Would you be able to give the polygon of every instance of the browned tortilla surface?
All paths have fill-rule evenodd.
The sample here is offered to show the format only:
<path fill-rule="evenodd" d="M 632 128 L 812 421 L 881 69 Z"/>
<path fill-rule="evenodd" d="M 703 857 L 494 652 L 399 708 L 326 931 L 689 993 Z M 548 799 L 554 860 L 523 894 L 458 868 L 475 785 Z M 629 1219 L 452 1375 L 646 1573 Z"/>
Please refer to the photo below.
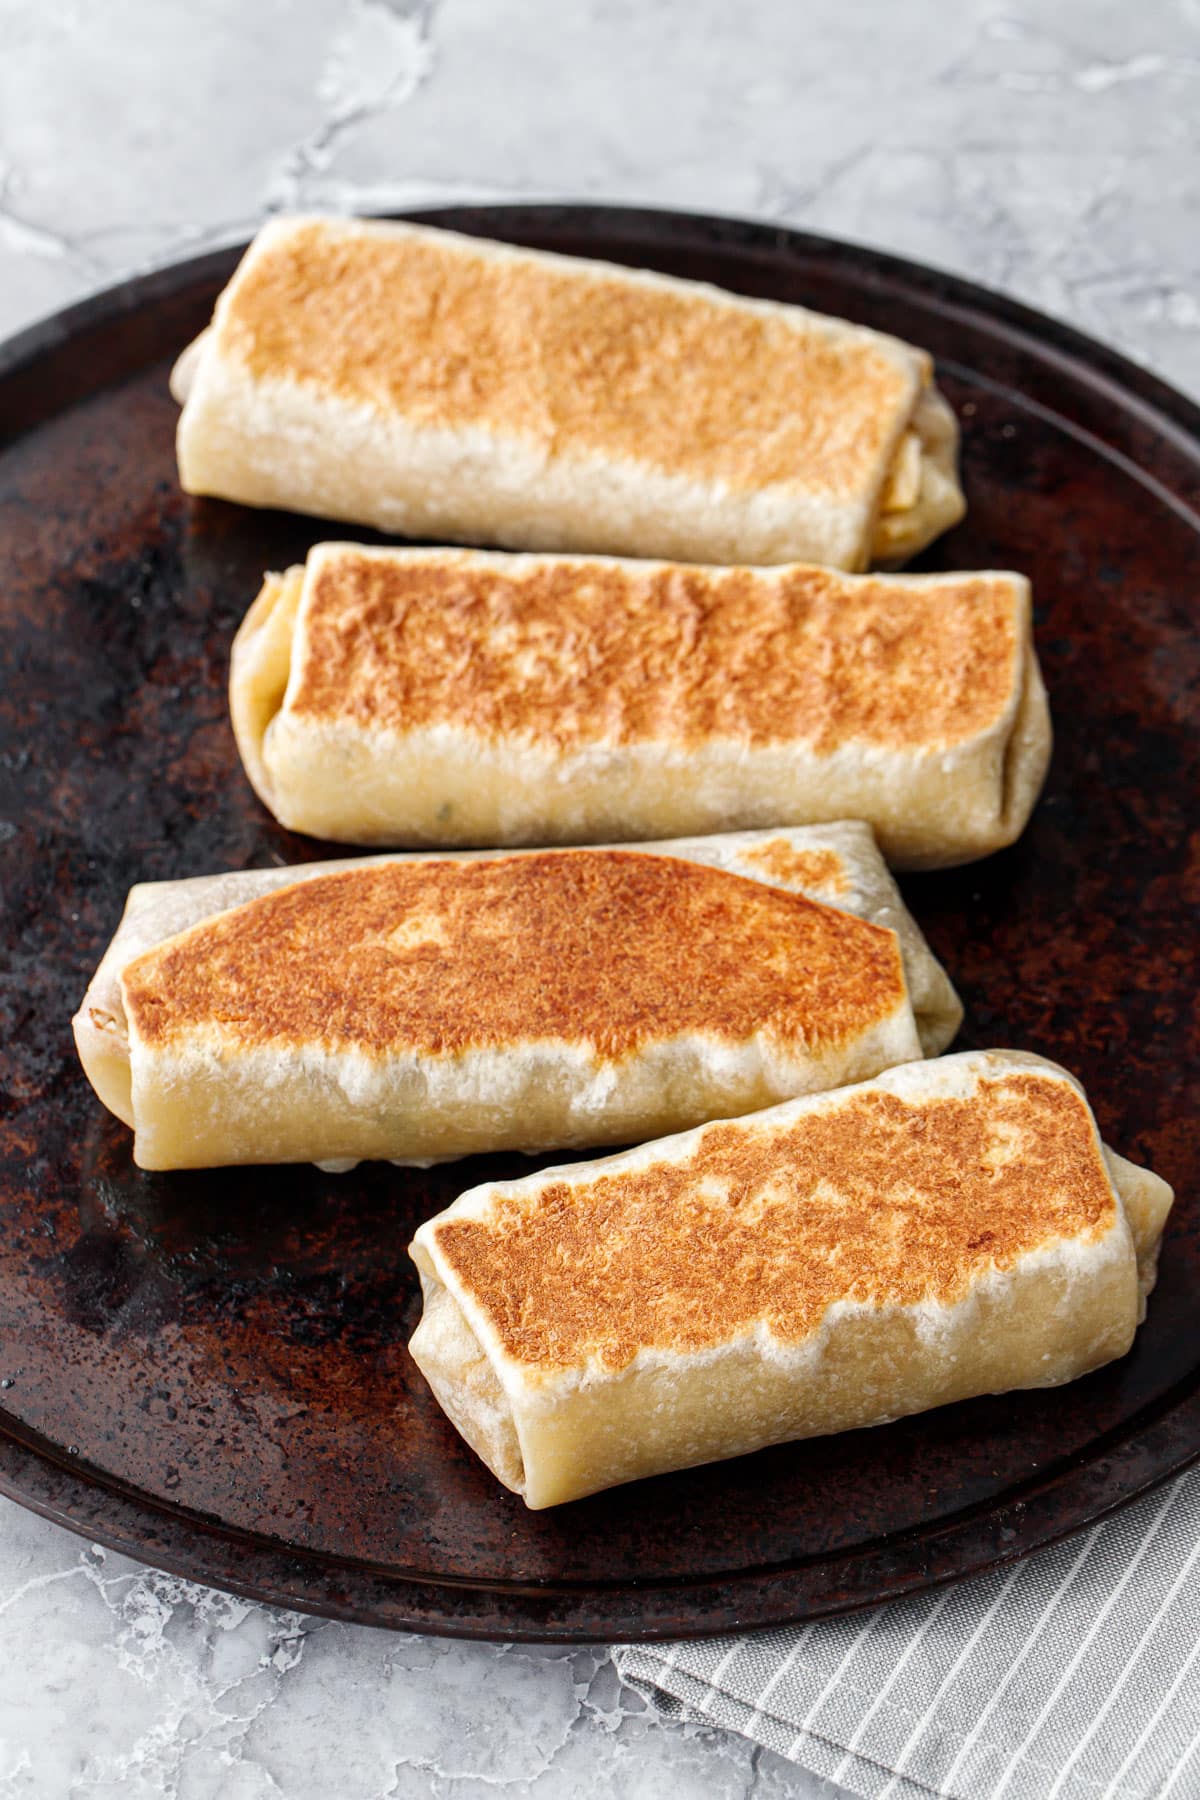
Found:
<path fill-rule="evenodd" d="M 226 1046 L 243 1049 L 278 1043 L 320 1045 L 381 1058 L 402 1047 L 437 1055 L 540 1039 L 565 1040 L 617 1059 L 646 1043 L 694 1031 L 741 1043 L 760 1030 L 786 1048 L 833 1049 L 900 1007 L 906 991 L 897 940 L 891 932 L 807 899 L 705 866 L 654 855 L 612 851 L 573 851 L 473 862 L 430 861 L 362 868 L 305 881 L 211 918 L 137 958 L 123 972 L 125 1007 L 144 1043 L 163 1046 L 209 1026 Z"/>
<path fill-rule="evenodd" d="M 874 1305 L 955 1304 L 990 1267 L 1005 1270 L 1024 1254 L 1055 1238 L 1096 1239 L 1112 1225 L 1115 1203 L 1087 1105 L 1069 1084 L 1020 1073 L 981 1082 L 973 1096 L 908 1101 L 873 1090 L 778 1127 L 743 1122 L 710 1124 L 692 1156 L 497 1198 L 487 1219 L 451 1218 L 435 1232 L 444 1259 L 492 1322 L 508 1355 L 541 1368 L 572 1367 L 593 1356 L 609 1369 L 624 1368 L 639 1350 L 660 1348 L 679 1355 L 725 1344 L 760 1321 L 783 1342 L 803 1340 L 838 1300 Z"/>

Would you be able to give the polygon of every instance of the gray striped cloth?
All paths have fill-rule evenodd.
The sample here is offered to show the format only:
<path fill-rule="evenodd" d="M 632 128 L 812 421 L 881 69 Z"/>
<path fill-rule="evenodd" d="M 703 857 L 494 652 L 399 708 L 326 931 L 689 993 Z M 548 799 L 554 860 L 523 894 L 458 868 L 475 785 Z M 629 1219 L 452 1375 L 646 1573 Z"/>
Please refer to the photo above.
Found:
<path fill-rule="evenodd" d="M 941 1796 L 962 1800 L 1137 1800 L 1147 1796 L 1191 1800 L 1200 1795 L 1200 1468 L 1194 1468 L 1085 1533 L 996 1573 L 840 1619 L 690 1644 L 616 1647 L 617 1670 L 662 1713 L 730 1727 L 859 1795 L 894 1800 Z"/>

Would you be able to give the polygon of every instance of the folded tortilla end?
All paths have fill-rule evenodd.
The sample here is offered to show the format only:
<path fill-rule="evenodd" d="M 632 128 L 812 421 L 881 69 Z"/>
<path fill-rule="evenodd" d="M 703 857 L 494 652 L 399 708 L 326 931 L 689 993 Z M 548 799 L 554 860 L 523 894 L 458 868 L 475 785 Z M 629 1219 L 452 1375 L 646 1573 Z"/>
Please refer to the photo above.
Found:
<path fill-rule="evenodd" d="M 273 808 L 274 785 L 266 754 L 267 733 L 283 704 L 291 671 L 293 637 L 306 571 L 295 565 L 282 574 L 266 573 L 259 593 L 236 632 L 231 654 L 229 689 L 231 725 L 243 765 L 254 791 L 268 808 Z"/>
<path fill-rule="evenodd" d="M 194 388 L 203 356 L 212 336 L 212 327 L 207 327 L 181 352 L 173 365 L 169 378 L 169 390 L 173 399 L 181 406 L 185 406 Z"/>
<path fill-rule="evenodd" d="M 80 1062 L 91 1085 L 104 1106 L 132 1130 L 135 1122 L 127 1029 L 122 1015 L 86 1001 L 72 1020 L 72 1030 Z"/>

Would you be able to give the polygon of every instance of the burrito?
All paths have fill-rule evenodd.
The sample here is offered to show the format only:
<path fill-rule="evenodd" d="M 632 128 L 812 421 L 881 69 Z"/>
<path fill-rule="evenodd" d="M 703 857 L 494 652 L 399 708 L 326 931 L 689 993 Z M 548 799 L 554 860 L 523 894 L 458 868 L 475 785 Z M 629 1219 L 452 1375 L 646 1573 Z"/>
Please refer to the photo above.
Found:
<path fill-rule="evenodd" d="M 870 822 L 889 861 L 908 869 L 964 863 L 1010 843 L 1023 829 L 1043 781 L 1052 745 L 1048 706 L 1032 641 L 1030 585 L 1018 574 L 852 576 L 804 565 L 758 570 L 434 549 L 380 550 L 326 543 L 311 550 L 306 565 L 267 579 L 235 638 L 230 685 L 232 721 L 246 771 L 263 801 L 288 828 L 337 841 L 379 845 L 536 844 L 632 840 L 856 817 Z"/>
<path fill-rule="evenodd" d="M 450 1421 L 497 1477 L 535 1509 L 556 1505 L 623 1482 L 750 1452 L 767 1445 L 881 1423 L 970 1396 L 1065 1383 L 1127 1352 L 1143 1312 L 1172 1195 L 1166 1183 L 1103 1147 L 1081 1086 L 1057 1065 L 1012 1051 L 983 1051 L 898 1067 L 871 1081 L 700 1129 L 598 1161 L 476 1187 L 418 1230 L 412 1247 L 425 1304 L 409 1349 Z"/>
<path fill-rule="evenodd" d="M 414 225 L 300 217 L 273 221 L 261 229 L 217 303 L 212 323 L 178 360 L 171 389 L 183 408 L 178 435 L 179 478 L 188 492 L 367 524 L 406 536 L 728 563 L 812 560 L 850 569 L 905 560 L 962 517 L 955 417 L 934 385 L 930 357 L 896 339 L 807 311 L 609 264 L 536 253 Z"/>
<path fill-rule="evenodd" d="M 956 995 L 905 909 L 865 826 L 666 843 L 641 852 L 601 849 L 488 856 L 384 858 L 238 873 L 137 886 L 73 1023 L 82 1066 L 103 1103 L 135 1131 L 134 1159 L 146 1169 L 299 1161 L 344 1168 L 365 1157 L 423 1164 L 480 1151 L 616 1144 L 844 1082 L 944 1047 L 962 1016 Z"/>

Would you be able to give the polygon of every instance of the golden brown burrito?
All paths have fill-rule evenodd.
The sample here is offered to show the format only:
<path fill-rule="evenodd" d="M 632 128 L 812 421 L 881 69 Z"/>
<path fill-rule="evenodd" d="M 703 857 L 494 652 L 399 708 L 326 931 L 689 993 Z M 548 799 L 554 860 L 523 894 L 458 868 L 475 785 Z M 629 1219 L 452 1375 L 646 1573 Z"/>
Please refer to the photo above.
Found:
<path fill-rule="evenodd" d="M 171 388 L 183 407 L 178 436 L 179 477 L 186 491 L 368 524 L 410 536 L 730 563 L 808 559 L 850 569 L 906 559 L 962 516 L 955 417 L 932 383 L 931 358 L 896 339 L 800 309 L 601 263 L 526 251 L 421 226 L 294 217 L 264 226 L 218 301 L 211 325 L 178 361 Z"/>
<path fill-rule="evenodd" d="M 80 1058 L 100 1099 L 135 1131 L 134 1159 L 148 1169 L 305 1160 L 344 1166 L 362 1157 L 424 1162 L 482 1151 L 616 1143 L 823 1088 L 944 1047 L 962 1015 L 955 993 L 906 912 L 865 826 L 841 826 L 653 846 L 653 853 L 604 850 L 445 858 L 391 858 L 238 873 L 137 887 L 73 1024 Z"/>
<path fill-rule="evenodd" d="M 306 565 L 268 579 L 235 638 L 230 685 L 232 719 L 243 762 L 260 797 L 289 828 L 340 841 L 370 844 L 503 844 L 616 841 L 853 817 L 870 821 L 890 862 L 915 869 L 964 862 L 1008 844 L 1022 831 L 1043 781 L 1052 743 L 1048 708 L 1032 640 L 1030 587 L 1021 575 L 852 576 L 808 566 L 753 570 L 433 549 L 378 550 L 328 543 L 312 549 Z"/>
<path fill-rule="evenodd" d="M 1056 1065 L 1014 1051 L 969 1053 L 894 1069 L 869 1082 L 702 1128 L 606 1159 L 475 1188 L 418 1230 L 411 1250 L 423 1280 L 424 1312 L 409 1348 L 450 1420 L 501 1481 L 539 1509 L 623 1482 L 752 1451 L 773 1443 L 871 1425 L 982 1393 L 1063 1384 L 1127 1352 L 1142 1314 L 1172 1193 L 1166 1183 L 1104 1148 L 1080 1085 Z"/>

